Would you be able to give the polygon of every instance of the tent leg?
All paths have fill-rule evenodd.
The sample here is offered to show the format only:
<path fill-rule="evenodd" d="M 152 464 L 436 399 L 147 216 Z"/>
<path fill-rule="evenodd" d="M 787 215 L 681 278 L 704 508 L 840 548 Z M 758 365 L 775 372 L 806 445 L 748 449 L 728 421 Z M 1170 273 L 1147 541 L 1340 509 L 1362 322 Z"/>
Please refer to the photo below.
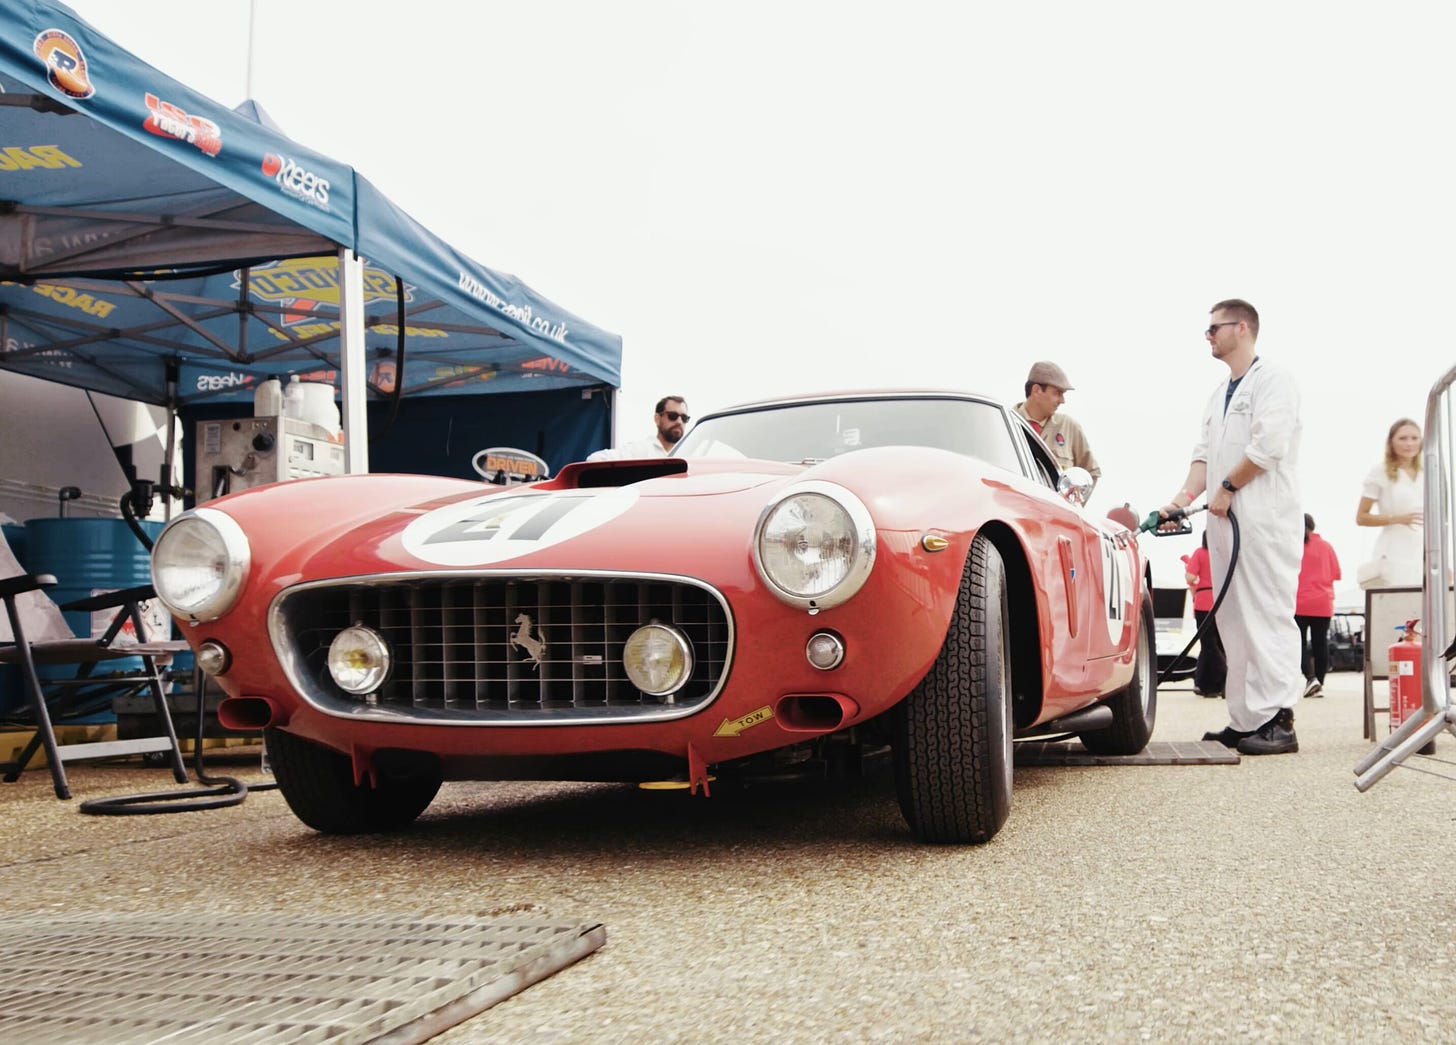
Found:
<path fill-rule="evenodd" d="M 345 444 L 345 471 L 349 474 L 363 474 L 368 472 L 368 430 L 365 388 L 367 376 L 363 295 L 363 261 L 350 250 L 339 248 L 340 281 L 340 351 L 342 414 Z"/>
<path fill-rule="evenodd" d="M 1369 756 L 1361 762 L 1361 766 L 1369 766 L 1368 770 L 1360 775 L 1355 782 L 1356 789 L 1363 793 L 1450 726 L 1447 713 L 1435 713 L 1426 717 L 1419 714 L 1407 722 L 1378 749 L 1373 758 Z M 1406 733 L 1406 726 L 1412 726 L 1411 733 Z"/>

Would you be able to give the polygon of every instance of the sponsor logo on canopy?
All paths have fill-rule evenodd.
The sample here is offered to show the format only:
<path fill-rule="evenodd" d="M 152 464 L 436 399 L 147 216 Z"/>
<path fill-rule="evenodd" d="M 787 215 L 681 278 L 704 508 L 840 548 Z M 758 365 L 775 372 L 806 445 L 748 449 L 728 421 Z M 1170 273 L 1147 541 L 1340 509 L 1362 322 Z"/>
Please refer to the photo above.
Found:
<path fill-rule="evenodd" d="M 0 146 L 0 172 L 36 169 L 48 169 L 52 170 L 83 167 L 82 163 L 63 151 L 56 145 L 39 144 L 26 146 Z"/>
<path fill-rule="evenodd" d="M 337 313 L 340 301 L 340 280 L 337 258 L 303 258 L 291 259 L 249 269 L 249 293 L 256 298 L 290 308 L 281 317 L 282 325 L 289 326 L 313 319 L 320 308 Z M 365 305 L 386 301 L 394 305 L 396 298 L 396 279 L 380 268 L 365 266 L 363 273 L 363 296 Z M 404 289 L 406 303 L 414 301 L 413 287 L 406 283 Z M 241 287 L 241 273 L 235 271 L 233 289 Z"/>
<path fill-rule="evenodd" d="M 79 44 L 68 34 L 58 28 L 49 28 L 38 34 L 33 42 L 33 50 L 47 68 L 47 77 L 51 85 L 70 97 L 77 99 L 85 99 L 93 96 L 96 90 L 89 80 L 86 60 Z"/>
<path fill-rule="evenodd" d="M 329 201 L 330 182 L 303 167 L 290 157 L 276 153 L 268 153 L 262 158 L 261 169 L 263 174 L 272 180 L 285 195 L 326 212 L 330 210 Z"/>
<path fill-rule="evenodd" d="M 218 156 L 222 147 L 222 129 L 214 122 L 201 116 L 191 115 L 173 103 L 167 102 L 148 92 L 143 96 L 149 115 L 143 123 L 143 128 L 152 134 L 185 142 L 194 146 L 208 156 Z"/>

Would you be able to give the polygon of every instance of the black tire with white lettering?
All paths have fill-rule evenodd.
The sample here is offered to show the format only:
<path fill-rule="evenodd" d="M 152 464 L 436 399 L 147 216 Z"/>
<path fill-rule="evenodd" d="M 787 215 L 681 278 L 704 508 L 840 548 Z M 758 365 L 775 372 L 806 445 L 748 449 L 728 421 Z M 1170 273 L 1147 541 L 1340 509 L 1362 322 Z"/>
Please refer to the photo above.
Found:
<path fill-rule="evenodd" d="M 1133 677 L 1129 685 L 1105 702 L 1114 712 L 1114 724 L 1106 729 L 1078 734 L 1082 744 L 1092 753 L 1108 755 L 1132 755 L 1143 751 L 1150 739 L 1155 725 L 1157 702 L 1157 677 L 1153 649 L 1155 638 L 1155 621 L 1151 596 L 1145 592 L 1141 608 Z"/>
<path fill-rule="evenodd" d="M 393 760 L 381 757 L 375 771 L 377 786 L 354 784 L 351 760 L 347 756 L 275 728 L 264 730 L 267 749 L 276 781 L 290 809 L 304 824 L 324 834 L 353 834 L 383 832 L 402 828 L 413 822 L 435 797 L 441 785 L 441 774 L 432 760 Z"/>
<path fill-rule="evenodd" d="M 1008 607 L 1004 566 L 999 553 L 989 540 L 979 535 L 973 540 L 946 638 L 932 669 L 893 712 L 896 787 L 901 810 L 915 837 L 934 843 L 981 843 L 993 837 L 1005 822 L 1010 810 L 1013 765 L 1008 676 Z"/>

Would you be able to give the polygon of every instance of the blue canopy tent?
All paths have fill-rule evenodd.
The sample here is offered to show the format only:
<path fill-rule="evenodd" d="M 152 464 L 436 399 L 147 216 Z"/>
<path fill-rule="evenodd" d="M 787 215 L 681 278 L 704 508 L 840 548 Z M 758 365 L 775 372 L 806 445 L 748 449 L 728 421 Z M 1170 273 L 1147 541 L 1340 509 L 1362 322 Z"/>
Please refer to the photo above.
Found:
<path fill-rule="evenodd" d="M 547 448 L 542 427 L 533 448 L 557 466 L 609 441 L 612 391 L 620 385 L 621 338 L 595 328 L 509 277 L 464 257 L 401 211 L 357 172 L 285 136 L 253 101 L 230 111 L 155 70 L 51 0 L 8 0 L 0 32 L 0 357 L 0 368 L 183 411 L 245 413 L 258 381 L 291 373 L 340 387 L 349 472 L 369 470 L 366 402 L 388 399 L 510 393 L 531 404 L 520 415 L 558 418 Z"/>

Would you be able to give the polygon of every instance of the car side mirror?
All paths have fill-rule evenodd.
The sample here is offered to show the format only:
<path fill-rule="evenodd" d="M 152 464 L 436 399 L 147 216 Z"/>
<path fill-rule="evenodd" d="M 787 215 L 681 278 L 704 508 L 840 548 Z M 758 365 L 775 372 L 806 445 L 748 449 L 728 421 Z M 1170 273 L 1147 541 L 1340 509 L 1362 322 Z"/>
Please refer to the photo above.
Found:
<path fill-rule="evenodd" d="M 1094 484 L 1093 478 L 1088 470 L 1079 466 L 1074 466 L 1059 475 L 1058 492 L 1064 499 L 1078 506 L 1084 506 L 1089 498 Z"/>

